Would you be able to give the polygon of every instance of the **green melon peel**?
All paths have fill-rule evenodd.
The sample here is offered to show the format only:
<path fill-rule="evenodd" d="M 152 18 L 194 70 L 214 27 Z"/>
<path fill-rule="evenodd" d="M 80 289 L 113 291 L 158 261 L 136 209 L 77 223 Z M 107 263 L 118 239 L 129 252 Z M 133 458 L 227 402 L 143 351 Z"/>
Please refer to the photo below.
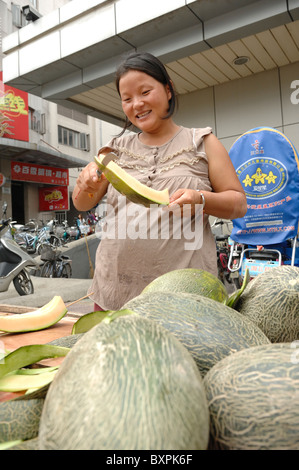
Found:
<path fill-rule="evenodd" d="M 60 367 L 58 366 L 52 366 L 54 367 L 49 367 L 29 368 L 24 368 L 18 369 L 7 374 L 6 375 L 6 376 L 15 375 L 39 375 L 41 374 L 53 372 L 53 371 L 58 369 Z"/>
<path fill-rule="evenodd" d="M 250 277 L 248 268 L 246 268 L 245 274 L 243 280 L 243 282 L 241 288 L 235 291 L 228 299 L 226 303 L 226 305 L 232 308 L 235 306 L 237 301 L 245 289 L 250 280 Z"/>
<path fill-rule="evenodd" d="M 42 345 L 29 345 L 23 346 L 15 350 L 4 357 L 1 362 L 0 367 L 0 379 L 11 372 L 36 363 L 44 359 L 62 357 L 66 356 L 70 350 L 70 348 L 63 347 L 44 344 L 46 345 L 40 344 Z"/>
<path fill-rule="evenodd" d="M 115 311 L 108 310 L 106 311 L 97 311 L 86 314 L 80 317 L 73 326 L 71 334 L 73 335 L 76 334 L 84 333 L 105 319 L 107 315 Z"/>
<path fill-rule="evenodd" d="M 20 440 L 14 440 L 16 441 L 11 441 L 0 443 L 0 451 L 2 450 L 6 450 L 12 448 L 17 445 L 22 443 L 24 441 Z"/>
<path fill-rule="evenodd" d="M 37 389 L 45 386 L 52 382 L 57 371 L 58 370 L 54 370 L 54 371 L 42 374 L 34 375 L 9 375 L 9 374 L 5 376 L 0 379 L 0 391 L 5 392 L 19 392 L 34 388 Z"/>
<path fill-rule="evenodd" d="M 134 314 L 134 312 L 128 309 L 124 309 L 117 311 L 112 310 L 102 311 L 97 311 L 86 314 L 79 318 L 74 325 L 72 330 L 72 334 L 84 333 L 90 330 L 94 326 L 102 322 L 109 323 L 113 321 L 119 317 L 130 314 Z"/>
<path fill-rule="evenodd" d="M 118 318 L 122 316 L 129 315 L 136 315 L 135 312 L 129 309 L 120 309 L 122 310 L 115 311 L 108 315 L 107 315 L 103 321 L 106 323 L 110 323 Z"/>

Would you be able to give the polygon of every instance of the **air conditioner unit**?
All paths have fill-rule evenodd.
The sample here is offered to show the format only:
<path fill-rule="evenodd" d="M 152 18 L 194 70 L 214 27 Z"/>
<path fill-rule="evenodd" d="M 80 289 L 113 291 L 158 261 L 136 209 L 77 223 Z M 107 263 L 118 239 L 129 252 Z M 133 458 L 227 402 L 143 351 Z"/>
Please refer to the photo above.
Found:
<path fill-rule="evenodd" d="M 35 21 L 41 17 L 42 15 L 31 5 L 27 5 L 22 8 L 22 10 L 24 15 L 27 21 Z"/>

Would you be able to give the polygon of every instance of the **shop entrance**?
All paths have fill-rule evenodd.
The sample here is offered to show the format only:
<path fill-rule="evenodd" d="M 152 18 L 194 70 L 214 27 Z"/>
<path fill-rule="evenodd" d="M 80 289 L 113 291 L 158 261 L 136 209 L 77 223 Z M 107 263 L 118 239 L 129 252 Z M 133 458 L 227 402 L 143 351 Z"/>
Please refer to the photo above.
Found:
<path fill-rule="evenodd" d="M 24 200 L 24 184 L 23 182 L 15 181 L 11 181 L 11 187 L 12 209 L 12 216 L 13 220 L 17 221 L 18 224 L 25 224 Z"/>

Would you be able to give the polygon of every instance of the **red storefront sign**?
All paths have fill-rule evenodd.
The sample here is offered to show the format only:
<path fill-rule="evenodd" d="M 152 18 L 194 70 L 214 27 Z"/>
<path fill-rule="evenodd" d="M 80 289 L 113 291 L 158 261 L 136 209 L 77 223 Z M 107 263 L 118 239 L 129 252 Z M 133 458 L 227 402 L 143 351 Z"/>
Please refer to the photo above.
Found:
<path fill-rule="evenodd" d="M 26 163 L 24 162 L 17 162 L 11 161 L 11 178 L 12 180 L 32 182 L 48 184 L 54 185 L 58 185 L 69 186 L 69 170 L 67 169 L 57 168 Z"/>
<path fill-rule="evenodd" d="M 6 180 L 5 176 L 1 173 L 0 174 L 0 187 L 1 187 L 5 184 Z"/>
<path fill-rule="evenodd" d="M 0 137 L 8 138 L 18 140 L 29 141 L 29 118 L 28 97 L 27 93 L 4 84 L 2 80 L 2 72 L 0 72 Z"/>
<path fill-rule="evenodd" d="M 69 210 L 69 205 L 68 188 L 65 186 L 59 186 L 61 187 L 47 188 L 39 188 L 39 211 L 62 211 Z"/>

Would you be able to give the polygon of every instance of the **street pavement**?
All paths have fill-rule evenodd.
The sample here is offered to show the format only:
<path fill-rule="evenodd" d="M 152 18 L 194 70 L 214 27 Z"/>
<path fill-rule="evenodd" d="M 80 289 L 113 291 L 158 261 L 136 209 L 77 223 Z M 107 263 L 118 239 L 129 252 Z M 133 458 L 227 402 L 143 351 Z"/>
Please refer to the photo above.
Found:
<path fill-rule="evenodd" d="M 10 305 L 23 306 L 37 308 L 41 307 L 47 303 L 56 295 L 61 296 L 66 305 L 79 299 L 87 295 L 87 293 L 92 281 L 91 279 L 63 278 L 46 278 L 31 276 L 34 287 L 34 293 L 30 295 L 20 296 L 15 289 L 12 282 L 8 290 L 8 291 L 0 293 L 0 305 Z M 88 313 L 93 311 L 93 303 L 89 298 L 85 298 L 69 307 L 69 312 Z"/>

